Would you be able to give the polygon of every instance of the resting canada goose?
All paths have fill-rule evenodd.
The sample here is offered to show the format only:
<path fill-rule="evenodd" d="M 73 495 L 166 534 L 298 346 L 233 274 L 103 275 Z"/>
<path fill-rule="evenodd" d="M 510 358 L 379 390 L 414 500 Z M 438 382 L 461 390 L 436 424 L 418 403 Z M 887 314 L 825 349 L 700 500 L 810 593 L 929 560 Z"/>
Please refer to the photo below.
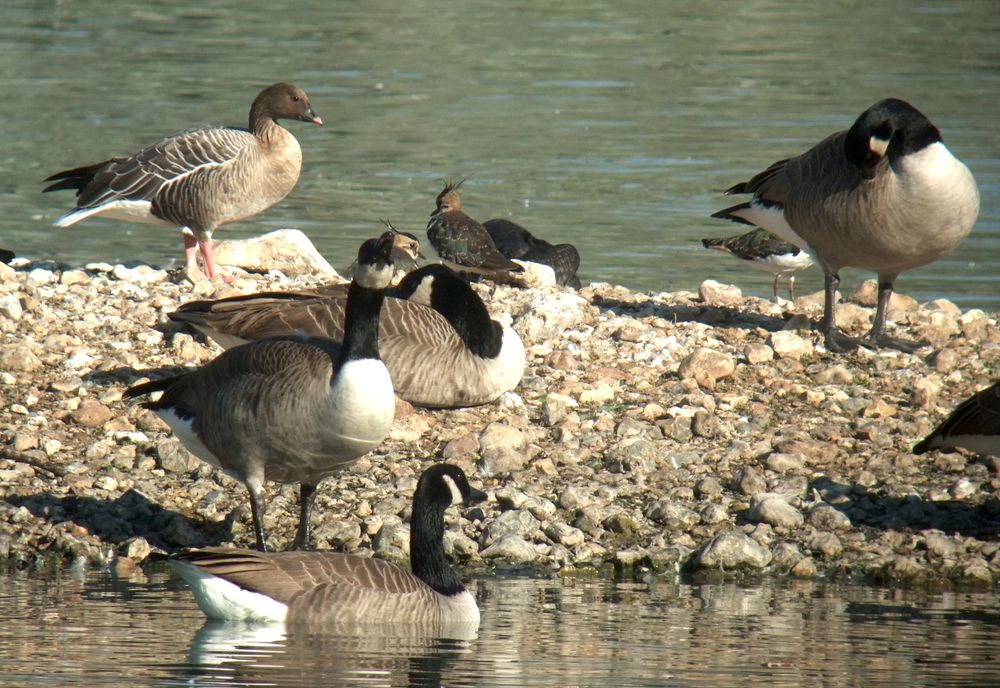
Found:
<path fill-rule="evenodd" d="M 397 230 L 388 220 L 382 221 L 390 231 L 394 232 L 393 245 L 391 255 L 393 264 L 399 269 L 408 269 L 417 267 L 417 258 L 425 258 L 420 249 L 420 242 L 413 234 Z M 354 260 L 342 274 L 347 279 L 352 278 L 357 267 L 357 260 Z"/>
<path fill-rule="evenodd" d="M 913 447 L 913 453 L 921 454 L 934 449 L 962 448 L 981 455 L 1000 456 L 1000 381 L 973 395 L 958 405 L 950 415 L 928 436 Z"/>
<path fill-rule="evenodd" d="M 486 494 L 470 486 L 462 469 L 443 463 L 430 466 L 421 476 L 414 495 L 411 518 L 410 555 L 412 574 L 384 560 L 327 551 L 262 553 L 251 550 L 212 548 L 188 550 L 172 557 L 171 563 L 191 588 L 199 606 L 209 618 L 233 620 L 282 621 L 287 624 L 319 626 L 365 623 L 432 626 L 457 623 L 478 625 L 480 616 L 477 604 L 445 557 L 443 541 L 445 510 L 454 503 L 474 504 L 485 500 Z"/>
<path fill-rule="evenodd" d="M 753 193 L 753 200 L 714 213 L 718 217 L 760 226 L 810 252 L 823 269 L 825 276 L 825 309 L 820 327 L 830 351 L 849 351 L 860 345 L 913 351 L 921 344 L 889 337 L 884 331 L 888 303 L 895 279 L 901 272 L 925 265 L 948 254 L 970 231 L 978 214 L 979 196 L 972 174 L 944 145 L 939 131 L 921 112 L 902 100 L 888 99 L 877 102 L 861 114 L 849 130 L 835 133 L 798 157 L 780 161 L 747 181 L 731 187 L 726 193 Z M 847 266 L 876 271 L 880 283 L 875 319 L 871 331 L 860 340 L 848 337 L 835 328 L 834 303 L 841 268 Z"/>
<path fill-rule="evenodd" d="M 309 511 L 319 480 L 351 464 L 377 446 L 391 429 L 395 403 L 388 372 L 379 358 L 378 321 L 385 288 L 393 272 L 389 256 L 393 236 L 389 233 L 365 242 L 359 252 L 359 269 L 347 297 L 343 346 L 319 337 L 305 336 L 263 340 L 229 350 L 201 368 L 176 377 L 144 383 L 128 389 L 126 398 L 163 390 L 161 398 L 143 405 L 158 413 L 190 452 L 245 483 L 249 493 L 258 549 L 265 551 L 262 490 L 264 480 L 301 483 L 300 523 L 292 548 L 306 548 L 309 543 Z"/>
<path fill-rule="evenodd" d="M 706 238 L 701 240 L 704 247 L 727 253 L 745 261 L 753 268 L 774 273 L 773 290 L 773 299 L 778 300 L 778 281 L 780 277 L 787 277 L 790 298 L 794 301 L 795 297 L 794 288 L 795 273 L 813 265 L 812 255 L 794 244 L 783 241 L 763 228 L 757 228 L 744 234 L 725 238 Z"/>
<path fill-rule="evenodd" d="M 553 245 L 547 241 L 533 236 L 525 227 L 506 219 L 499 218 L 486 221 L 483 225 L 501 253 L 508 258 L 528 261 L 550 266 L 554 271 L 557 284 L 579 289 L 582 285 L 576 274 L 580 264 L 580 257 L 576 247 L 568 243 Z"/>
<path fill-rule="evenodd" d="M 287 83 L 277 83 L 261 91 L 251 105 L 248 129 L 229 127 L 206 127 L 175 134 L 126 157 L 117 157 L 98 163 L 56 173 L 44 181 L 56 181 L 43 190 L 76 189 L 77 205 L 54 223 L 63 228 L 95 215 L 125 221 L 173 225 L 182 227 L 188 271 L 197 269 L 197 248 L 202 254 L 206 274 L 211 280 L 217 274 L 212 256 L 212 234 L 218 226 L 251 217 L 280 201 L 293 189 L 299 178 L 302 156 L 298 142 L 292 134 L 276 123 L 280 119 L 294 119 L 322 125 L 322 119 L 312 110 L 308 97 L 300 88 Z"/>
<path fill-rule="evenodd" d="M 491 319 L 485 304 L 468 284 L 443 264 L 430 264 L 408 273 L 390 293 L 399 298 L 386 298 L 379 321 L 379 351 L 391 377 L 396 395 L 412 404 L 429 407 L 472 406 L 489 403 L 520 383 L 526 361 L 522 341 L 514 330 Z M 270 292 L 210 301 L 188 302 L 170 315 L 171 320 L 188 323 L 226 348 L 267 337 L 299 333 L 341 341 L 346 299 L 342 285 L 333 285 L 300 292 Z"/>
<path fill-rule="evenodd" d="M 500 271 L 523 272 L 523 267 L 512 261 L 499 252 L 489 234 L 480 223 L 462 211 L 459 189 L 464 180 L 454 183 L 448 182 L 436 199 L 436 209 L 431 215 L 426 229 L 429 242 L 441 261 L 459 271 L 480 275 L 489 275 Z"/>

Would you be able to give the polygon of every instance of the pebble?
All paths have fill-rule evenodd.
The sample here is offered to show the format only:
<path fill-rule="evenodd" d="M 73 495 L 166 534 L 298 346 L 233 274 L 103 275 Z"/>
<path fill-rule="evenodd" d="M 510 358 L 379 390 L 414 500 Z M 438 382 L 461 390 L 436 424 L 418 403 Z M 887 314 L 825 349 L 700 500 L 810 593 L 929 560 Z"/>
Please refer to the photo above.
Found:
<path fill-rule="evenodd" d="M 756 522 L 767 523 L 773 526 L 787 529 L 796 528 L 802 525 L 805 519 L 800 511 L 786 501 L 783 496 L 769 493 L 754 496 L 747 517 L 752 521 Z"/>
<path fill-rule="evenodd" d="M 316 522 L 317 546 L 381 555 L 406 564 L 410 499 L 418 475 L 433 460 L 460 464 L 492 500 L 472 508 L 447 511 L 446 552 L 472 567 L 511 564 L 571 572 L 580 567 L 617 570 L 705 568 L 723 576 L 764 570 L 804 577 L 857 573 L 887 580 L 923 580 L 932 575 L 977 584 L 1000 580 L 1000 555 L 990 537 L 973 535 L 1000 531 L 1000 511 L 995 505 L 1000 459 L 936 452 L 914 459 L 909 449 L 962 400 L 991 380 L 1000 351 L 996 314 L 904 299 L 893 333 L 912 338 L 923 332 L 937 344 L 928 359 L 890 351 L 830 355 L 810 327 L 821 312 L 822 292 L 780 305 L 740 295 L 723 284 L 717 292 L 641 294 L 597 283 L 574 293 L 554 287 L 524 290 L 505 285 L 476 286 L 498 317 L 507 315 L 524 340 L 529 362 L 521 386 L 493 405 L 451 410 L 403 409 L 391 435 L 375 453 L 320 485 Z M 37 552 L 102 560 L 110 547 L 121 561 L 144 561 L 140 539 L 153 551 L 229 542 L 252 545 L 245 489 L 187 453 L 158 418 L 120 396 L 144 371 L 202 364 L 219 351 L 183 329 L 155 329 L 176 303 L 216 295 L 213 283 L 159 280 L 158 269 L 132 264 L 67 269 L 48 263 L 16 267 L 0 293 L 0 362 L 0 402 L 0 443 L 63 470 L 62 476 L 9 460 L 0 460 L 0 539 L 10 556 L 33 557 Z M 269 544 L 280 550 L 293 538 L 297 517 L 295 490 L 267 483 Z M 235 274 L 234 291 L 305 288 L 324 278 Z M 871 323 L 871 307 L 856 301 L 846 311 L 856 325 Z M 54 543 L 48 533 L 55 523 L 68 524 Z M 14 494 L 24 509 L 2 509 Z"/>
<path fill-rule="evenodd" d="M 760 570 L 764 568 L 771 562 L 772 556 L 768 549 L 756 542 L 740 530 L 736 529 L 729 529 L 707 541 L 695 555 L 693 561 L 695 567 L 703 569 L 720 569 L 730 571 L 741 569 Z"/>

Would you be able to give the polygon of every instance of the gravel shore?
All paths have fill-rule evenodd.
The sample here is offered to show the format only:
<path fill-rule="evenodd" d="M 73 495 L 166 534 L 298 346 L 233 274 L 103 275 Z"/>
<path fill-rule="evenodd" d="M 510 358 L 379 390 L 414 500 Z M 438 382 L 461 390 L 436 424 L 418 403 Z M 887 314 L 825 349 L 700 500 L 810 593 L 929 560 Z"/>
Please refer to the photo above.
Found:
<path fill-rule="evenodd" d="M 931 342 L 915 356 L 891 351 L 830 355 L 807 325 L 821 313 L 821 293 L 778 304 L 741 294 L 736 287 L 706 282 L 695 292 L 643 294 L 601 283 L 573 291 L 476 285 L 494 314 L 509 314 L 526 345 L 528 365 L 520 387 L 489 406 L 449 411 L 402 408 L 391 435 L 373 454 L 320 486 L 314 511 L 314 545 L 405 560 L 410 499 L 419 473 L 431 462 L 445 459 L 463 467 L 491 499 L 481 507 L 449 513 L 448 549 L 466 570 L 492 566 L 632 575 L 686 571 L 703 576 L 848 576 L 877 581 L 994 585 L 1000 578 L 1000 459 L 956 453 L 911 454 L 911 447 L 967 396 L 998 378 L 1000 339 L 996 313 L 963 311 L 944 299 L 922 304 L 897 295 L 890 313 L 898 334 Z M 156 551 L 230 542 L 249 547 L 254 541 L 244 486 L 189 455 L 156 416 L 120 398 L 124 389 L 143 378 L 210 361 L 221 349 L 164 317 L 185 300 L 261 290 L 313 286 L 320 278 L 244 274 L 220 293 L 147 266 L 93 265 L 82 268 L 36 263 L 0 269 L 0 557 L 11 567 L 79 557 L 128 569 Z M 268 485 L 266 524 L 271 547 L 282 550 L 295 535 L 297 487 Z M 875 289 L 867 282 L 838 309 L 843 329 L 860 335 L 872 320 Z"/>

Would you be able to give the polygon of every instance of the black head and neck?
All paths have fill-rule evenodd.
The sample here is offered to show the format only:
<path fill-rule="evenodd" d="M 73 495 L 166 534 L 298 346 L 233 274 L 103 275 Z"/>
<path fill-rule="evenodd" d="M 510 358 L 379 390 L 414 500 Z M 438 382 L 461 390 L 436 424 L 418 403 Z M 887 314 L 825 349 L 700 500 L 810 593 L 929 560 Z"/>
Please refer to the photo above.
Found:
<path fill-rule="evenodd" d="M 890 97 L 876 103 L 861 114 L 847 133 L 844 145 L 846 157 L 858 170 L 862 177 L 869 179 L 874 177 L 875 169 L 884 157 L 894 168 L 901 158 L 942 140 L 940 132 L 925 115 L 905 101 Z"/>
<path fill-rule="evenodd" d="M 475 504 L 486 500 L 486 494 L 470 486 L 464 472 L 455 465 L 441 463 L 433 465 L 422 474 L 414 494 L 411 521 L 410 557 L 412 573 L 442 595 L 455 595 L 466 590 L 461 579 L 448 562 L 444 552 L 443 536 L 445 511 L 453 503 Z"/>
<path fill-rule="evenodd" d="M 499 323 L 492 320 L 485 305 L 469 284 L 448 267 L 441 264 L 429 264 L 407 274 L 395 288 L 394 293 L 397 297 L 428 305 L 446 318 L 470 351 L 483 358 L 495 358 L 501 350 L 503 339 L 503 330 Z"/>
<path fill-rule="evenodd" d="M 379 316 L 386 288 L 391 281 L 393 270 L 391 255 L 394 237 L 393 232 L 385 232 L 377 239 L 370 239 L 364 242 L 359 250 L 356 272 L 348 290 L 348 297 L 345 309 L 345 334 L 340 356 L 340 364 L 350 360 L 380 359 L 378 343 Z"/>

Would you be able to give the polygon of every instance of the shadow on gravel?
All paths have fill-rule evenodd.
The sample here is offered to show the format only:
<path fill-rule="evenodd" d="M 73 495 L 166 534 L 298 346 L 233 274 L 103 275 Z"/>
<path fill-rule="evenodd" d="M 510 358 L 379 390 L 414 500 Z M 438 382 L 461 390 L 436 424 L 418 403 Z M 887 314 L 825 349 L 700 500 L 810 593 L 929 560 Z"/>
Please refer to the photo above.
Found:
<path fill-rule="evenodd" d="M 15 506 L 27 508 L 31 513 L 55 525 L 69 521 L 85 528 L 93 535 L 110 544 L 119 545 L 137 536 L 146 539 L 150 545 L 169 551 L 184 547 L 195 547 L 215 545 L 232 540 L 232 521 L 227 519 L 219 523 L 188 518 L 181 514 L 161 507 L 136 490 L 131 489 L 112 501 L 83 496 L 67 496 L 61 497 L 45 494 L 11 497 L 7 501 Z"/>
<path fill-rule="evenodd" d="M 83 380 L 96 384 L 105 385 L 112 383 L 118 383 L 131 386 L 145 379 L 158 379 L 180 375 L 195 370 L 197 366 L 185 366 L 170 365 L 136 370 L 128 365 L 104 371 L 93 371 L 84 375 Z"/>
<path fill-rule="evenodd" d="M 670 306 L 646 300 L 630 301 L 594 296 L 590 302 L 599 308 L 609 310 L 619 316 L 638 317 L 658 317 L 671 322 L 696 322 L 712 326 L 745 329 L 762 328 L 769 331 L 780 331 L 786 323 L 786 319 L 755 313 L 742 311 L 734 308 L 707 305 L 701 306 Z"/>
<path fill-rule="evenodd" d="M 905 532 L 910 531 L 915 532 L 932 529 L 941 531 L 947 535 L 957 534 L 982 540 L 996 538 L 1000 533 L 1000 502 L 992 496 L 978 504 L 960 500 L 934 501 L 914 495 L 898 496 L 887 496 L 869 492 L 858 495 L 852 490 L 852 486 L 834 482 L 824 478 L 811 483 L 810 487 L 827 494 L 831 492 L 853 495 L 852 501 L 834 507 L 849 517 L 854 528 L 870 528 Z"/>

